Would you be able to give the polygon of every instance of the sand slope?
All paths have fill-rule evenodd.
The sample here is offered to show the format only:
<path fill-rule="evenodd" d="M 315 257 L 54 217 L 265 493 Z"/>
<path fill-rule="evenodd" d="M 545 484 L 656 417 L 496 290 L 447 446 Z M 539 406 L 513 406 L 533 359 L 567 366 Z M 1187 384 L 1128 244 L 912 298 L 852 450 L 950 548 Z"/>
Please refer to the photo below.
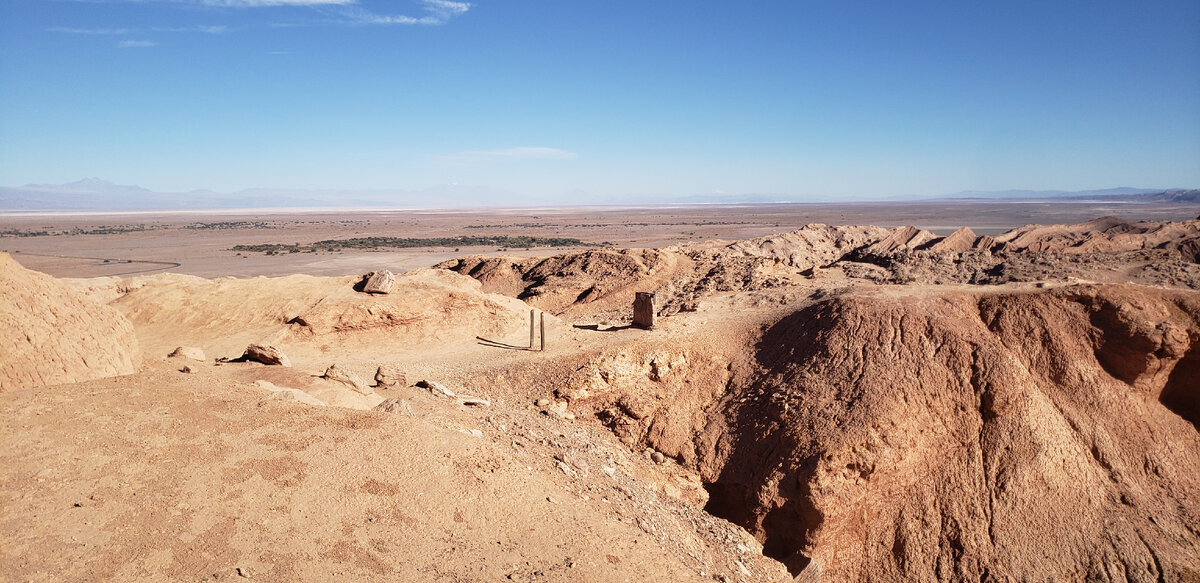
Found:
<path fill-rule="evenodd" d="M 134 372 L 140 357 L 133 326 L 115 310 L 81 297 L 54 278 L 23 268 L 8 255 L 0 252 L 0 328 L 5 332 L 0 337 L 0 391 L 23 387 L 66 383 Z"/>
<path fill-rule="evenodd" d="M 514 421 L 409 392 L 416 415 L 368 412 L 267 399 L 268 392 L 208 375 L 183 375 L 166 366 L 152 366 L 133 381 L 112 379 L 54 389 L 28 389 L 5 393 L 0 410 L 0 579 L 11 581 L 192 581 L 235 578 L 238 567 L 256 581 L 712 581 L 711 574 L 738 572 L 738 560 L 760 581 L 782 572 L 756 556 L 753 540 L 736 533 L 736 529 L 650 490 L 629 475 L 650 464 L 585 439 L 569 426 L 535 418 Z M 556 455 L 580 469 L 572 476 L 559 469 Z M 616 470 L 611 478 L 600 469 L 607 463 Z"/>

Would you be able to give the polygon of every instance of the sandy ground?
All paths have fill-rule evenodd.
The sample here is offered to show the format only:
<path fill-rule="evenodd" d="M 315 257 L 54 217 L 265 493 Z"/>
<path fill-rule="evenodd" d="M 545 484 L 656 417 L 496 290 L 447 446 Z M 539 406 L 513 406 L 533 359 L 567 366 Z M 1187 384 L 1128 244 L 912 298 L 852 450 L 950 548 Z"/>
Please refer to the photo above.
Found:
<path fill-rule="evenodd" d="M 304 274 L 315 275 L 351 275 L 382 268 L 401 272 L 469 254 L 496 254 L 545 256 L 572 251 L 568 248 L 509 249 L 502 252 L 494 247 L 440 248 L 276 255 L 230 251 L 237 244 L 279 243 L 286 244 L 365 236 L 426 237 L 469 235 L 522 235 L 577 238 L 588 243 L 608 242 L 621 247 L 660 247 L 683 242 L 716 239 L 736 240 L 789 231 L 810 223 L 892 226 L 913 225 L 944 235 L 964 225 L 981 235 L 995 234 L 1028 223 L 1073 223 L 1111 214 L 1128 220 L 1182 220 L 1196 218 L 1197 205 L 1037 202 L 1006 203 L 988 202 L 905 203 L 708 205 L 622 209 L 599 207 L 441 211 L 365 211 L 326 209 L 303 212 L 293 210 L 114 214 L 0 213 L 1 248 L 27 267 L 59 277 L 91 277 L 168 271 L 209 277 Z M 18 237 L 11 233 L 46 231 L 95 230 L 105 227 L 142 228 L 147 230 L 112 234 L 86 234 Z"/>
<path fill-rule="evenodd" d="M 263 313 L 314 292 L 347 306 L 365 302 L 378 312 L 394 297 L 353 296 L 349 278 L 250 279 L 208 283 L 181 275 L 148 282 L 143 300 L 164 310 L 147 312 L 121 304 L 140 325 L 144 364 L 137 374 L 82 383 L 7 391 L 0 398 L 0 581 L 124 580 L 151 581 L 253 580 L 258 581 L 764 581 L 788 579 L 781 565 L 761 555 L 761 546 L 743 530 L 702 511 L 704 493 L 694 473 L 629 449 L 592 419 L 548 415 L 535 401 L 554 398 L 554 378 L 567 378 L 578 359 L 648 337 L 642 330 L 593 331 L 551 319 L 546 352 L 526 350 L 523 303 L 493 297 L 509 320 L 483 340 L 475 337 L 478 317 L 462 325 L 448 316 L 431 325 L 437 336 L 427 338 L 410 325 L 405 333 L 331 333 L 311 341 L 283 340 L 294 367 L 213 361 L 229 355 L 226 340 L 271 337 L 284 323 Z M 490 401 L 480 408 L 412 386 L 373 389 L 368 397 L 318 376 L 333 362 L 369 380 L 377 363 L 391 363 L 408 373 L 407 385 L 426 377 Z M 468 278 L 435 272 L 401 280 L 422 312 L 440 311 L 428 303 L 471 294 Z M 698 315 L 663 322 L 654 335 L 678 343 L 709 318 Z M 164 357 L 169 348 L 180 343 L 201 347 L 210 356 L 203 362 Z M 278 397 L 276 387 L 298 388 L 332 406 L 314 406 Z M 403 399 L 404 412 L 363 411 L 386 399 Z M 439 277 L 463 282 L 463 289 L 449 293 L 428 287 Z M 179 319 L 190 312 L 212 324 L 202 328 Z"/>

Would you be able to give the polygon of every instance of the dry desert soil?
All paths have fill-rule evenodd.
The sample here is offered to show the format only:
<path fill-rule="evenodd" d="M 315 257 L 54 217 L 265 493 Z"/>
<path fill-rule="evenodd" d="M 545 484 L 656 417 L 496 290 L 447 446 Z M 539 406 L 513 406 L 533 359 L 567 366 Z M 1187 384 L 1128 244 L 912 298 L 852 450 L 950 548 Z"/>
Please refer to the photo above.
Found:
<path fill-rule="evenodd" d="M 493 211 L 126 215 L 5 215 L 0 259 L 0 580 L 7 581 L 1200 581 L 1200 205 L 964 205 L 838 205 Z M 654 293 L 653 327 L 632 325 L 635 293 Z"/>

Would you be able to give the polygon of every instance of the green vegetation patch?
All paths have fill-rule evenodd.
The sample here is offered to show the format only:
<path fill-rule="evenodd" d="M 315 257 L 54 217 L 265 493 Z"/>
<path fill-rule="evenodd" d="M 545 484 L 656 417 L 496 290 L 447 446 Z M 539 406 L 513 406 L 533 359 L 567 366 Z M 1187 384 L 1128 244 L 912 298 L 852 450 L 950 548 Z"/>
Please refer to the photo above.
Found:
<path fill-rule="evenodd" d="M 347 250 L 374 250 L 392 248 L 449 247 L 490 246 L 506 248 L 557 247 L 585 247 L 598 246 L 594 243 L 587 243 L 575 238 L 520 236 L 466 236 L 423 238 L 377 237 L 365 237 L 335 240 L 318 241 L 310 244 L 278 244 L 274 243 L 246 245 L 236 245 L 230 250 L 242 252 L 256 252 L 272 255 L 286 253 L 308 253 L 320 251 L 332 252 Z"/>

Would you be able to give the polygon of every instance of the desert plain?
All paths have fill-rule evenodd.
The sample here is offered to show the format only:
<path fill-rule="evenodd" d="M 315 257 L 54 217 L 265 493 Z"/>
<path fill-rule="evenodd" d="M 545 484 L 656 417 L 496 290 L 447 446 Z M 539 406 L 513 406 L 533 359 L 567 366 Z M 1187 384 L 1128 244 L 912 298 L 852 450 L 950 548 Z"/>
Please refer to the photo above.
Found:
<path fill-rule="evenodd" d="M 934 203 L 715 206 L 427 211 L 413 210 L 99 214 L 13 213 L 0 217 L 0 577 L 4 581 L 1198 581 L 1200 566 L 1200 203 L 942 201 Z M 632 325 L 637 292 L 654 293 L 654 325 Z"/>

